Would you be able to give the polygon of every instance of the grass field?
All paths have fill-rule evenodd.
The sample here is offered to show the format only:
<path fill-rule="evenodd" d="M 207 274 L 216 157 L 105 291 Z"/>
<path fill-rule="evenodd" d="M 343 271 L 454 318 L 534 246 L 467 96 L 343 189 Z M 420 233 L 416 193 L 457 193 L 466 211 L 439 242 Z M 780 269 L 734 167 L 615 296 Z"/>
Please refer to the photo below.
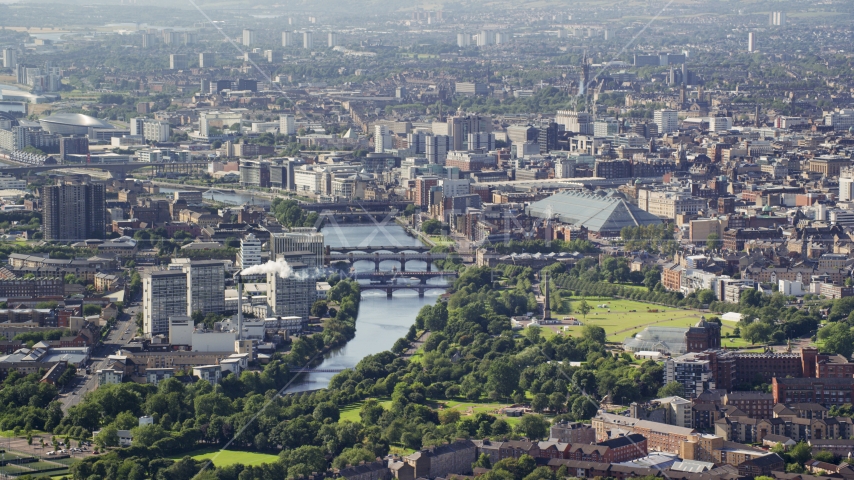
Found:
<path fill-rule="evenodd" d="M 582 298 L 574 297 L 569 300 L 571 315 L 576 317 L 586 325 L 595 325 L 604 328 L 609 341 L 621 342 L 626 338 L 634 335 L 648 326 L 653 325 L 663 327 L 687 327 L 696 324 L 704 314 L 694 310 L 687 310 L 650 304 L 629 300 L 598 297 L 590 297 L 585 299 L 592 309 L 585 318 L 575 312 L 575 308 Z M 750 345 L 739 338 L 734 339 L 722 339 L 723 344 L 728 347 L 742 347 Z M 572 326 L 567 328 L 568 333 L 572 335 L 580 335 L 583 326 Z M 724 336 L 733 331 L 735 325 L 723 323 L 722 332 Z M 607 305 L 607 308 L 599 308 L 598 305 Z M 560 326 L 546 326 L 554 328 L 560 328 Z"/>
<path fill-rule="evenodd" d="M 200 460 L 212 460 L 215 466 L 226 466 L 235 464 L 252 465 L 259 465 L 267 463 L 272 463 L 278 460 L 277 455 L 252 452 L 225 450 L 219 450 L 210 448 L 197 451 L 190 455 L 193 459 Z M 183 458 L 184 455 L 173 457 L 176 460 Z"/>
<path fill-rule="evenodd" d="M 340 415 L 339 422 L 342 421 L 361 422 L 360 411 L 365 401 L 362 401 L 344 406 L 340 411 Z M 379 403 L 383 408 L 388 409 L 392 403 L 390 398 L 378 398 Z"/>

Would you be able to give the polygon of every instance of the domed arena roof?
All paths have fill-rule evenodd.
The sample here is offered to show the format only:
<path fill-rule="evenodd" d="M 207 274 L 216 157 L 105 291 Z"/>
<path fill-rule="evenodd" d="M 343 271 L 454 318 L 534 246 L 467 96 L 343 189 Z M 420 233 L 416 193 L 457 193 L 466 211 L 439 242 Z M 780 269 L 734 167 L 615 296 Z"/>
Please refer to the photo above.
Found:
<path fill-rule="evenodd" d="M 114 126 L 101 120 L 86 115 L 74 113 L 59 113 L 39 120 L 42 128 L 51 133 L 70 134 L 79 134 L 83 135 L 87 134 L 90 127 L 108 129 L 114 128 Z"/>

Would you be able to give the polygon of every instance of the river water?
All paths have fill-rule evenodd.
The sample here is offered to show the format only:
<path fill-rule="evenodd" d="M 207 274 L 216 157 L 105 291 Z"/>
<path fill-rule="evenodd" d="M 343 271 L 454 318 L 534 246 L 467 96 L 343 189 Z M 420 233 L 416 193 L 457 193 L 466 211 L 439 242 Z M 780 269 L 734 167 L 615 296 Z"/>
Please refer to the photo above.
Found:
<path fill-rule="evenodd" d="M 213 201 L 233 205 L 239 205 L 248 204 L 262 206 L 266 207 L 272 204 L 268 198 L 258 196 L 236 193 L 226 193 L 222 191 L 218 191 L 213 193 L 208 193 L 210 190 L 203 193 L 203 198 Z M 170 195 L 180 189 L 165 187 L 160 187 L 160 193 Z"/>
<path fill-rule="evenodd" d="M 434 303 L 444 290 L 439 288 L 426 291 L 424 298 L 419 298 L 416 291 L 405 290 L 393 292 L 393 298 L 389 299 L 384 291 L 363 291 L 356 326 L 356 336 L 343 347 L 328 354 L 319 368 L 337 369 L 354 367 L 365 356 L 389 350 L 398 338 L 405 336 L 422 306 Z M 335 247 L 384 246 L 416 246 L 421 244 L 418 240 L 407 235 L 403 228 L 397 225 L 389 225 L 379 228 L 373 225 L 338 226 L 333 225 L 322 228 L 326 242 L 334 252 Z M 286 391 L 291 392 L 319 389 L 327 386 L 334 373 L 312 373 L 303 376 Z M 356 262 L 354 269 L 359 272 L 374 271 L 374 262 Z M 426 262 L 409 261 L 406 266 L 409 271 L 426 270 Z M 396 261 L 381 262 L 380 270 L 390 270 L 399 265 Z M 429 283 L 441 286 L 441 279 L 433 279 Z"/>

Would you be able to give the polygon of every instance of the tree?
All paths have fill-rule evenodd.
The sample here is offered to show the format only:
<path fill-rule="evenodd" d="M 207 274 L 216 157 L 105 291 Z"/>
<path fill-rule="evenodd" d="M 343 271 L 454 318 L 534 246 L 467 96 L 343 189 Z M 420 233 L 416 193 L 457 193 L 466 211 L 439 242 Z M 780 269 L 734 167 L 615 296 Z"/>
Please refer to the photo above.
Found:
<path fill-rule="evenodd" d="M 311 315 L 317 317 L 321 317 L 325 316 L 328 311 L 328 303 L 324 300 L 316 300 L 312 306 L 310 311 Z"/>
<path fill-rule="evenodd" d="M 547 436 L 550 424 L 544 417 L 534 414 L 528 414 L 523 416 L 522 416 L 516 428 L 519 433 L 524 435 L 533 440 L 540 439 Z"/>
<path fill-rule="evenodd" d="M 100 432 L 95 437 L 95 443 L 101 447 L 117 447 L 119 444 L 118 430 L 113 423 L 102 428 Z"/>
<path fill-rule="evenodd" d="M 849 359 L 854 351 L 854 333 L 847 323 L 842 322 L 838 322 L 825 326 L 818 331 L 817 338 L 824 341 L 822 351 L 826 353 L 832 353 L 842 355 Z"/>
<path fill-rule="evenodd" d="M 684 386 L 679 382 L 675 381 L 671 381 L 664 386 L 659 389 L 657 394 L 659 398 L 671 397 L 672 396 L 677 396 L 681 397 L 684 396 Z"/>
<path fill-rule="evenodd" d="M 488 389 L 495 392 L 501 398 L 508 398 L 518 386 L 521 372 L 519 368 L 510 358 L 503 357 L 493 361 L 489 368 L 487 384 Z"/>
<path fill-rule="evenodd" d="M 592 307 L 587 303 L 586 299 L 582 299 L 576 307 L 576 309 L 586 320 L 586 316 L 592 309 Z"/>
<path fill-rule="evenodd" d="M 597 343 L 604 344 L 606 340 L 606 333 L 603 327 L 592 325 L 588 325 L 583 327 L 582 332 L 582 339 L 589 340 Z"/>
<path fill-rule="evenodd" d="M 595 416 L 598 411 L 598 405 L 592 399 L 585 395 L 583 395 L 575 399 L 572 404 L 570 412 L 576 421 L 587 420 Z"/>
<path fill-rule="evenodd" d="M 483 452 L 478 458 L 472 465 L 472 469 L 477 468 L 492 469 L 492 464 L 489 455 Z"/>
<path fill-rule="evenodd" d="M 534 412 L 540 413 L 544 411 L 549 405 L 549 399 L 546 394 L 541 392 L 535 395 L 531 402 L 531 407 Z"/>
<path fill-rule="evenodd" d="M 804 442 L 805 441 L 801 441 L 790 450 L 789 454 L 794 461 L 801 465 L 811 458 L 811 446 Z"/>
<path fill-rule="evenodd" d="M 719 235 L 715 233 L 710 233 L 707 238 L 706 243 L 707 248 L 712 250 L 716 250 L 720 248 L 722 243 Z"/>
<path fill-rule="evenodd" d="M 762 343 L 769 340 L 773 332 L 773 328 L 765 322 L 759 321 L 754 321 L 741 329 L 741 337 L 746 340 L 751 342 L 751 344 Z"/>

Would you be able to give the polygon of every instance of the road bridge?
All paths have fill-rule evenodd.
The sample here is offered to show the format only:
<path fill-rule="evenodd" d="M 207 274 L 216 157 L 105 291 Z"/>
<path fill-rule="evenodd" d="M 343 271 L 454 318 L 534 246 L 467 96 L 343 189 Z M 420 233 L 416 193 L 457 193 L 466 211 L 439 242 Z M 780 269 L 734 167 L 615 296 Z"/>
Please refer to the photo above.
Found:
<path fill-rule="evenodd" d="M 357 202 L 340 202 L 316 203 L 300 202 L 300 208 L 307 211 L 320 212 L 326 211 L 335 212 L 347 212 L 391 210 L 403 210 L 409 205 L 413 205 L 415 202 L 407 201 L 361 201 Z"/>
<path fill-rule="evenodd" d="M 441 271 L 437 272 L 359 272 L 349 275 L 349 278 L 353 278 L 359 280 L 369 280 L 374 284 L 379 284 L 383 285 L 392 284 L 396 284 L 407 285 L 403 281 L 415 279 L 422 285 L 426 285 L 428 280 L 435 278 L 444 278 L 450 280 L 455 280 L 459 274 L 455 271 Z"/>
<path fill-rule="evenodd" d="M 448 258 L 455 254 L 441 253 L 408 253 L 404 252 L 396 253 L 352 253 L 331 253 L 325 256 L 327 264 L 343 261 L 352 264 L 357 261 L 372 261 L 375 265 L 375 272 L 380 272 L 380 263 L 383 261 L 397 261 L 400 266 L 398 272 L 406 272 L 406 263 L 414 260 L 427 262 L 427 272 L 432 271 L 432 262 Z"/>
<path fill-rule="evenodd" d="M 290 372 L 293 373 L 339 373 L 345 370 L 344 368 L 311 368 L 291 367 Z"/>
<path fill-rule="evenodd" d="M 381 290 L 386 291 L 388 299 L 389 298 L 393 297 L 393 292 L 401 290 L 413 290 L 418 292 L 419 297 L 424 297 L 427 290 L 447 290 L 447 287 L 431 285 L 387 285 L 373 284 L 371 285 L 360 285 L 360 290 L 363 292 L 369 290 Z"/>
<path fill-rule="evenodd" d="M 431 247 L 426 245 L 408 246 L 366 246 L 344 247 L 332 247 L 328 245 L 325 247 L 327 255 L 334 253 L 342 253 L 346 254 L 351 253 L 371 253 L 380 252 L 389 253 L 416 252 L 425 253 L 430 251 Z"/>
<path fill-rule="evenodd" d="M 146 168 L 152 168 L 155 176 L 165 173 L 176 173 L 189 174 L 200 171 L 204 171 L 207 167 L 207 162 L 187 162 L 183 163 L 169 162 L 131 162 L 127 163 L 87 164 L 29 165 L 5 167 L 0 167 L 0 174 L 6 174 L 18 176 L 55 170 L 72 169 L 76 170 L 87 169 L 96 169 L 109 172 L 115 178 L 126 178 L 129 172 Z"/>

